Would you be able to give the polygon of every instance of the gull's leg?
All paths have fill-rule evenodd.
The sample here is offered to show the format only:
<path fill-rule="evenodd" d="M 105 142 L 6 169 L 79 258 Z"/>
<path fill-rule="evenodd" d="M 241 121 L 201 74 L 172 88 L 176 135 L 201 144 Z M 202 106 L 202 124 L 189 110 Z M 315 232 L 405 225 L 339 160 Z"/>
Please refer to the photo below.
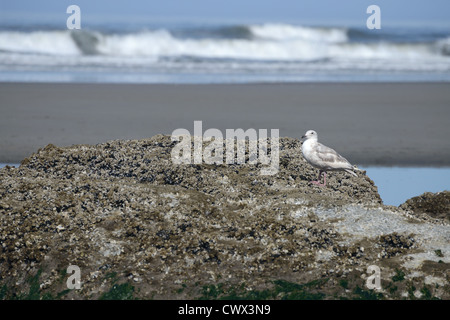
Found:
<path fill-rule="evenodd" d="M 317 181 L 312 181 L 310 182 L 319 186 L 325 186 L 326 182 L 326 172 L 321 170 L 320 169 L 319 174 Z M 324 184 L 320 183 L 320 179 L 323 172 L 324 176 Z"/>

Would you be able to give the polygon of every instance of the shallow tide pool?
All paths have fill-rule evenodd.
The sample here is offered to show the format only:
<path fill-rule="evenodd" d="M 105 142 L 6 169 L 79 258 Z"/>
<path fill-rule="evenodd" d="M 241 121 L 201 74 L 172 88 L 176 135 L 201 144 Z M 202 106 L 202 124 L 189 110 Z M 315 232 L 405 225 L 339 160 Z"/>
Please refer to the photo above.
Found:
<path fill-rule="evenodd" d="M 360 169 L 366 170 L 366 174 L 374 181 L 380 195 L 385 205 L 392 205 L 397 206 L 403 203 L 408 199 L 420 195 L 425 192 L 438 192 L 446 190 L 450 190 L 450 167 L 439 168 L 417 167 L 360 167 Z M 0 168 L 8 165 L 18 167 L 18 164 L 7 164 L 1 163 Z"/>

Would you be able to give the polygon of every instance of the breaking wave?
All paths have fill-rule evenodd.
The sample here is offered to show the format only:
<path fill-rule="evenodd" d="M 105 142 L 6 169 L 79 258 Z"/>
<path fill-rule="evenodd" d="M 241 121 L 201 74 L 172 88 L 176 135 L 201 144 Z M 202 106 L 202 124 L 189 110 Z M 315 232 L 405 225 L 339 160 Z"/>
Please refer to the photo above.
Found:
<path fill-rule="evenodd" d="M 294 70 L 298 72 L 320 70 L 330 71 L 379 69 L 401 71 L 415 70 L 439 72 L 448 72 L 450 68 L 450 36 L 446 33 L 431 36 L 410 34 L 406 37 L 402 34 L 376 34 L 363 29 L 336 27 L 311 27 L 288 24 L 267 23 L 246 25 L 166 28 L 158 28 L 127 32 L 114 32 L 106 30 L 0 30 L 0 70 L 17 70 L 24 67 L 31 68 L 72 68 L 76 67 L 91 68 L 152 68 L 156 67 L 160 70 L 209 70 L 246 70 L 252 72 L 268 72 L 272 70 L 287 72 Z"/>
<path fill-rule="evenodd" d="M 23 53 L 33 53 L 53 55 L 93 55 L 98 54 L 110 56 L 140 56 L 165 57 L 186 56 L 210 58 L 278 60 L 311 60 L 340 57 L 369 58 L 406 58 L 436 55 L 448 55 L 449 38 L 436 43 L 414 43 L 370 42 L 366 43 L 349 41 L 348 30 L 343 28 L 317 28 L 297 26 L 282 24 L 263 24 L 240 27 L 240 33 L 235 33 L 236 27 L 225 29 L 232 32 L 224 32 L 223 28 L 214 32 L 206 33 L 204 38 L 180 38 L 175 36 L 168 30 L 164 29 L 143 31 L 125 34 L 110 34 L 93 31 L 76 30 L 52 31 L 33 31 L 29 32 L 5 31 L 0 32 L 0 51 Z M 228 36 L 238 35 L 234 38 Z"/>

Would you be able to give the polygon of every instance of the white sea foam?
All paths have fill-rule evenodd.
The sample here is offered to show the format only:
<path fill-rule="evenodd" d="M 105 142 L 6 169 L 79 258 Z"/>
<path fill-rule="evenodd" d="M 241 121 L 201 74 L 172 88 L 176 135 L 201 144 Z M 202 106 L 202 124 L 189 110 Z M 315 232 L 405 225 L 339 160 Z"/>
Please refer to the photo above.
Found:
<path fill-rule="evenodd" d="M 298 26 L 283 24 L 264 24 L 260 25 L 253 25 L 249 27 L 250 30 L 253 35 L 262 39 L 281 40 L 302 40 L 316 42 L 339 43 L 348 41 L 347 30 L 343 28 L 317 28 Z"/>
<path fill-rule="evenodd" d="M 62 55 L 76 55 L 81 53 L 76 44 L 71 37 L 69 31 L 38 31 L 28 32 L 8 31 L 0 32 L 0 50 L 4 51 L 24 53 L 36 53 Z"/>
<path fill-rule="evenodd" d="M 54 55 L 85 55 L 100 54 L 108 56 L 139 57 L 180 57 L 187 56 L 209 58 L 306 61 L 322 59 L 344 58 L 367 59 L 380 58 L 384 59 L 397 58 L 418 58 L 434 56 L 439 56 L 434 47 L 426 44 L 407 43 L 403 44 L 386 42 L 368 43 L 349 42 L 346 30 L 337 28 L 310 28 L 279 24 L 250 25 L 249 29 L 255 37 L 251 39 L 203 38 L 198 39 L 174 37 L 169 31 L 164 29 L 123 34 L 103 34 L 98 32 L 72 31 L 40 31 L 28 32 L 6 31 L 0 32 L 0 50 L 12 53 L 32 53 Z M 449 46 L 449 38 L 441 41 L 439 45 L 444 48 Z"/>
<path fill-rule="evenodd" d="M 100 41 L 98 48 L 99 52 L 106 55 L 139 56 L 178 57 L 189 56 L 193 57 L 214 58 L 264 60 L 308 60 L 322 58 L 321 52 L 325 52 L 322 44 L 310 43 L 304 40 L 295 40 L 287 42 L 276 42 L 259 39 L 252 40 L 246 39 L 179 39 L 174 37 L 169 33 L 165 31 L 158 31 L 127 35 L 118 35 L 106 37 Z"/>
<path fill-rule="evenodd" d="M 398 41 L 394 36 L 377 38 L 365 31 L 343 28 L 307 27 L 295 25 L 268 23 L 218 29 L 208 29 L 196 34 L 188 28 L 181 33 L 176 30 L 164 28 L 123 33 L 104 32 L 88 30 L 66 30 L 24 31 L 0 30 L 0 71 L 7 72 L 43 70 L 57 72 L 64 72 L 64 70 L 113 71 L 121 70 L 125 72 L 149 70 L 160 72 L 227 73 L 231 72 L 285 74 L 316 74 L 320 72 L 332 75 L 340 73 L 353 74 L 360 72 L 434 72 L 441 76 L 450 72 L 450 37 L 446 36 L 439 39 L 418 42 L 414 38 Z"/>

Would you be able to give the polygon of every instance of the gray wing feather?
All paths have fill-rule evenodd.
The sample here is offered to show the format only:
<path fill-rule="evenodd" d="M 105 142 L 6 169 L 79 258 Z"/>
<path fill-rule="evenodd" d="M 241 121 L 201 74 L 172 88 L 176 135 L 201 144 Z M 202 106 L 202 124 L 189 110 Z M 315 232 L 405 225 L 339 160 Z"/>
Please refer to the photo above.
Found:
<path fill-rule="evenodd" d="M 326 146 L 322 144 L 318 143 L 317 145 L 316 154 L 320 161 L 326 163 L 326 166 L 330 169 L 353 169 L 353 166 L 349 163 L 347 159 L 346 159 L 340 155 L 333 149 Z"/>

